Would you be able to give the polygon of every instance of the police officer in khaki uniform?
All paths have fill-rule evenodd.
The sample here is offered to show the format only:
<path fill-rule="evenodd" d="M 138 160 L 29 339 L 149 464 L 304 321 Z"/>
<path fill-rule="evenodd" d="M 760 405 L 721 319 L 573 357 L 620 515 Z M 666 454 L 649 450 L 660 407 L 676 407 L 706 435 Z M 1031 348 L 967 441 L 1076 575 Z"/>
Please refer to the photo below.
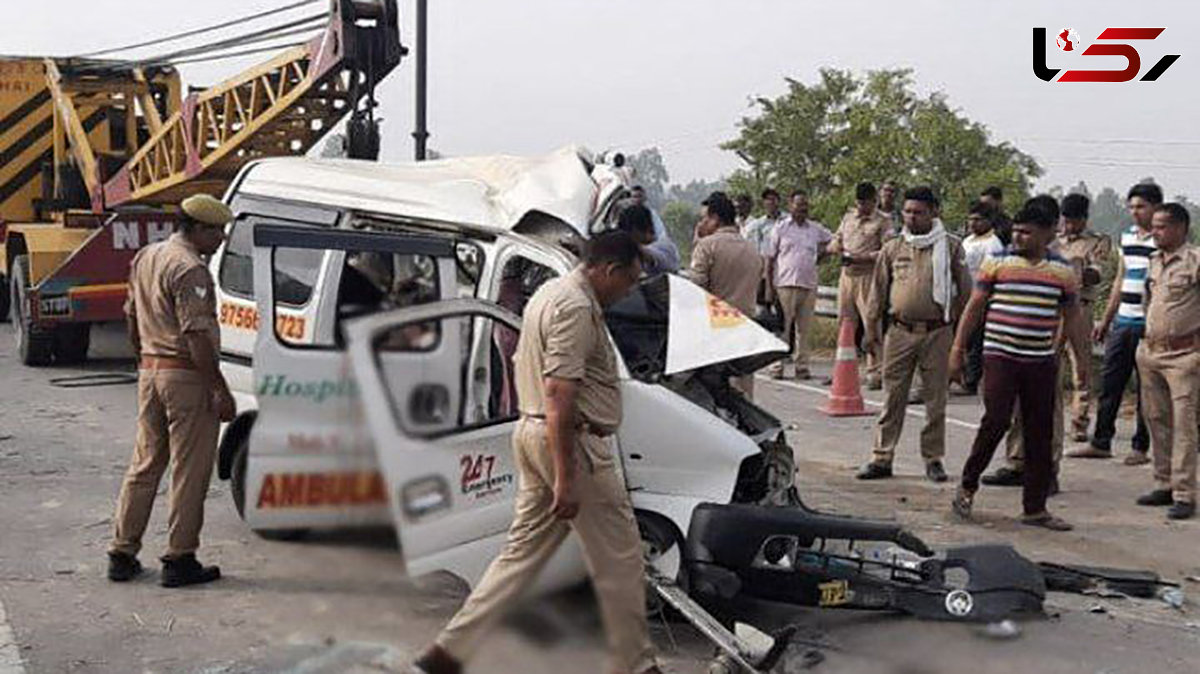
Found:
<path fill-rule="evenodd" d="M 1081 194 L 1069 194 L 1062 199 L 1061 231 L 1056 240 L 1056 252 L 1073 265 L 1080 274 L 1080 300 L 1084 321 L 1090 332 L 1094 329 L 1092 307 L 1097 298 L 1103 274 L 1114 264 L 1112 240 L 1107 236 L 1088 230 L 1089 199 Z M 1072 403 L 1072 439 L 1077 442 L 1087 442 L 1090 422 L 1090 390 L 1076 379 L 1073 383 L 1074 393 Z M 1074 360 L 1076 355 L 1068 349 L 1068 355 Z M 1091 353 L 1086 354 L 1090 368 Z M 1072 373 L 1078 369 L 1072 364 Z"/>
<path fill-rule="evenodd" d="M 926 421 L 920 444 L 928 479 L 939 483 L 948 479 L 942 462 L 945 451 L 945 409 L 948 387 L 948 357 L 954 334 L 954 324 L 973 287 L 961 242 L 947 232 L 937 215 L 939 202 L 929 187 L 916 187 L 905 192 L 903 209 L 904 229 L 899 237 L 884 244 L 874 269 L 868 316 L 868 339 L 877 341 L 884 321 L 890 323 L 883 341 L 882 377 L 886 398 L 884 411 L 878 421 L 872 460 L 859 471 L 856 477 L 867 480 L 891 477 L 894 453 L 902 431 L 913 373 L 919 369 L 924 382 Z"/>
<path fill-rule="evenodd" d="M 621 423 L 622 413 L 615 354 L 604 325 L 603 308 L 627 294 L 641 274 L 638 244 L 624 231 L 596 235 L 588 244 L 583 265 L 564 278 L 548 282 L 535 293 L 526 307 L 514 365 L 520 416 L 512 440 L 520 479 L 513 520 L 505 547 L 489 567 L 467 601 L 414 666 L 427 674 L 457 674 L 490 628 L 535 580 L 536 576 L 573 529 L 582 543 L 617 671 L 624 674 L 658 672 L 647 628 L 642 545 L 628 494 L 609 439 Z"/>
<path fill-rule="evenodd" d="M 204 257 L 213 254 L 224 239 L 224 226 L 233 218 L 227 206 L 209 195 L 196 195 L 183 200 L 177 231 L 165 241 L 149 245 L 137 253 L 132 261 L 126 309 L 129 335 L 139 357 L 137 437 L 131 463 L 123 481 L 115 513 L 115 530 L 109 553 L 109 579 L 126 582 L 141 573 L 142 567 L 137 558 L 160 480 L 169 463 L 172 467 L 168 522 L 168 548 L 163 558 L 162 586 L 171 588 L 219 579 L 219 568 L 202 566 L 196 558 L 206 496 L 214 462 L 219 422 L 234 419 L 234 401 L 217 365 L 219 338 L 214 289 Z"/>
<path fill-rule="evenodd" d="M 1200 404 L 1200 248 L 1187 243 L 1190 220 L 1188 210 L 1176 202 L 1158 206 L 1152 217 L 1152 231 L 1158 250 L 1151 254 L 1147 278 L 1146 331 L 1137 352 L 1144 412 L 1151 440 L 1156 489 L 1138 498 L 1138 504 L 1148 506 L 1169 506 L 1168 518 L 1186 519 L 1194 516 L 1196 507 L 1198 434 L 1197 408 Z"/>
<path fill-rule="evenodd" d="M 840 256 L 842 264 L 838 290 L 838 305 L 841 317 L 866 325 L 873 270 L 883 244 L 893 236 L 891 217 L 876 208 L 876 190 L 873 184 L 864 181 L 856 187 L 856 205 L 842 219 L 829 248 L 830 254 Z M 865 376 L 867 388 L 874 391 L 882 388 L 880 372 L 879 345 L 875 339 L 867 350 Z"/>
<path fill-rule="evenodd" d="M 756 245 L 745 239 L 735 221 L 735 207 L 723 192 L 714 192 L 703 203 L 699 227 L 715 228 L 712 234 L 700 240 L 692 251 L 690 267 L 686 274 L 693 282 L 736 308 L 749 318 L 755 315 L 757 293 L 764 266 Z M 732 384 L 748 398 L 753 399 L 753 374 L 734 377 Z"/>

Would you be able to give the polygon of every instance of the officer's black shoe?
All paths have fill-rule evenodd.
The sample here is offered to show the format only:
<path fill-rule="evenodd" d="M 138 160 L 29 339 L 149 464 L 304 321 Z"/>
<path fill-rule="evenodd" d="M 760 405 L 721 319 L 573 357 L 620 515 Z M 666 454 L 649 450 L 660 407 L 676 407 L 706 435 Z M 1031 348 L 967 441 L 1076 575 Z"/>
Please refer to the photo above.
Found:
<path fill-rule="evenodd" d="M 939 483 L 948 481 L 948 477 L 941 461 L 935 461 L 927 462 L 926 469 L 926 476 L 930 481 Z"/>
<path fill-rule="evenodd" d="M 1156 489 L 1137 498 L 1136 503 L 1142 506 L 1170 506 L 1175 504 L 1171 490 L 1163 489 Z"/>
<path fill-rule="evenodd" d="M 990 474 L 986 474 L 981 477 L 982 484 L 992 486 L 1005 486 L 1014 487 L 1023 485 L 1024 476 L 1023 471 L 1017 470 L 1007 467 L 1002 467 Z"/>
<path fill-rule="evenodd" d="M 135 556 L 120 552 L 111 551 L 108 553 L 109 561 L 108 570 L 107 574 L 110 581 L 119 582 L 125 582 L 131 580 L 139 575 L 143 572 L 143 567 L 139 561 Z"/>
<path fill-rule="evenodd" d="M 194 554 L 188 554 L 175 558 L 162 558 L 162 569 L 161 586 L 169 588 L 174 588 L 211 582 L 220 578 L 220 571 L 218 566 L 202 566 L 196 559 Z"/>
<path fill-rule="evenodd" d="M 1196 507 L 1194 503 L 1180 501 L 1171 506 L 1168 510 L 1167 515 L 1169 519 L 1179 520 L 1192 518 L 1195 514 Z"/>
<path fill-rule="evenodd" d="M 893 476 L 893 471 L 891 465 L 874 462 L 871 462 L 864 465 L 856 474 L 856 478 L 860 480 L 871 480 L 889 478 Z"/>

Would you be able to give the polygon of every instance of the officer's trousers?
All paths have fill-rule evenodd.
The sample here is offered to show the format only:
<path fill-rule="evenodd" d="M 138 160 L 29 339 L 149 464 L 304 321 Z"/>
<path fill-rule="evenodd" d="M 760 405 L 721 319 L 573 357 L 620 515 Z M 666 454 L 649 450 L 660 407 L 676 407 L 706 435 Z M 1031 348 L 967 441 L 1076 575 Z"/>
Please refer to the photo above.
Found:
<path fill-rule="evenodd" d="M 864 330 L 878 330 L 877 326 L 867 326 L 867 319 L 872 280 L 870 273 L 851 275 L 843 268 L 839 281 L 838 307 L 841 318 L 847 318 L 863 325 Z M 880 380 L 881 360 L 879 356 L 879 336 L 875 334 L 874 339 L 867 339 L 866 356 L 864 375 L 868 382 Z"/>
<path fill-rule="evenodd" d="M 907 410 L 909 393 L 914 374 L 919 371 L 924 383 L 923 394 L 926 412 L 926 421 L 920 437 L 920 451 L 926 462 L 942 459 L 945 453 L 945 412 L 948 384 L 948 358 L 954 335 L 952 326 L 947 325 L 930 331 L 913 329 L 894 322 L 889 328 L 884 338 L 882 371 L 885 396 L 884 411 L 877 421 L 873 461 L 882 464 L 891 465 L 901 434 Z"/>
<path fill-rule="evenodd" d="M 1175 501 L 1194 503 L 1196 498 L 1198 437 L 1197 424 L 1197 407 L 1200 403 L 1200 353 L 1192 349 L 1173 351 L 1153 350 L 1144 339 L 1137 352 L 1137 356 L 1145 418 L 1150 433 L 1156 488 L 1172 490 Z"/>
<path fill-rule="evenodd" d="M 141 369 L 138 380 L 138 427 L 133 455 L 122 485 L 114 518 L 115 531 L 110 550 L 135 555 L 139 552 L 161 478 L 171 463 L 171 485 L 169 495 L 167 558 L 173 558 L 193 552 L 199 547 L 199 536 L 204 517 L 204 501 L 208 491 L 217 443 L 219 420 L 213 407 L 211 391 L 205 388 L 198 372 L 182 369 Z"/>
<path fill-rule="evenodd" d="M 519 482 L 514 519 L 505 545 L 464 604 L 435 641 L 458 660 L 465 661 L 473 655 L 486 632 L 527 589 L 573 529 L 580 538 L 610 646 L 618 672 L 637 674 L 655 665 L 646 619 L 645 588 L 642 544 L 627 491 L 607 440 L 594 435 L 578 433 L 576 489 L 580 504 L 578 515 L 570 522 L 556 518 L 552 510 L 555 471 L 543 421 L 525 418 L 519 421 L 512 437 Z"/>

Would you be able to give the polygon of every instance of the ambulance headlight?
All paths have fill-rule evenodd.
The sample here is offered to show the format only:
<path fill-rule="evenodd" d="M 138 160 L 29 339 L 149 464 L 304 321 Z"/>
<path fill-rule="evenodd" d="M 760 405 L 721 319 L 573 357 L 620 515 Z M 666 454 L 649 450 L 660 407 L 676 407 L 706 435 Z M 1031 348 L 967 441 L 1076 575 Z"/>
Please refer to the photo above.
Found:
<path fill-rule="evenodd" d="M 406 517 L 413 520 L 422 519 L 441 510 L 448 509 L 451 505 L 450 489 L 445 479 L 440 476 L 433 475 L 412 481 L 402 487 L 400 496 L 402 509 Z"/>

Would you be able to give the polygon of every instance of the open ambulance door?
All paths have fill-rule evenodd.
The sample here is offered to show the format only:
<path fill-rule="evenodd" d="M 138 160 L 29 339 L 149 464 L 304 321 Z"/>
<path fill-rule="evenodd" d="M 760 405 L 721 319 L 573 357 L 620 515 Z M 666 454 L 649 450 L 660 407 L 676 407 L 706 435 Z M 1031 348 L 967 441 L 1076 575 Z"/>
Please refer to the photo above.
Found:
<path fill-rule="evenodd" d="M 509 441 L 518 416 L 512 363 L 521 319 L 494 303 L 473 299 L 456 299 L 368 316 L 347 324 L 346 331 L 352 370 L 360 390 L 362 405 L 390 498 L 390 504 L 408 573 L 413 576 L 446 569 L 474 584 L 501 545 L 511 519 L 518 482 Z"/>

